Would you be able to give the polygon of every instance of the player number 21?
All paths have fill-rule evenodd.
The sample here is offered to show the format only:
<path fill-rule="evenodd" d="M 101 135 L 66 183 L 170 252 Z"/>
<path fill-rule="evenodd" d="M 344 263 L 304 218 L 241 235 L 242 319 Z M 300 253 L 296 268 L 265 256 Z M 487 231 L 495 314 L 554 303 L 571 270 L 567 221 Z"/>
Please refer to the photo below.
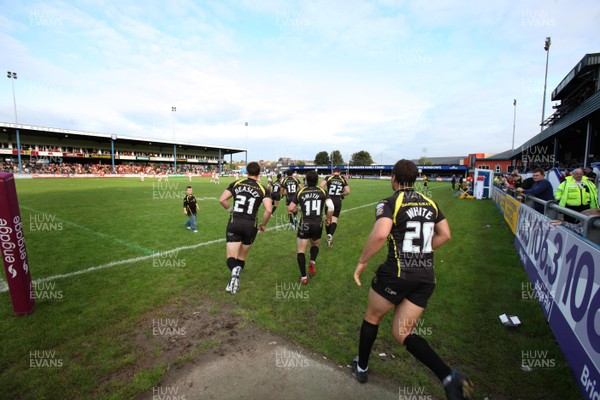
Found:
<path fill-rule="evenodd" d="M 235 199 L 235 201 L 233 211 L 240 213 L 244 213 L 243 205 L 244 206 L 246 202 L 247 199 L 248 203 L 247 209 L 245 212 L 248 214 L 252 214 L 254 206 L 254 204 L 256 200 L 254 197 L 247 198 L 243 196 L 239 195 L 237 195 Z"/>
<path fill-rule="evenodd" d="M 405 234 L 403 242 L 402 251 L 406 253 L 428 253 L 432 252 L 432 241 L 435 224 L 434 222 L 430 222 L 408 221 L 405 226 L 409 229 Z M 422 241 L 423 245 L 422 250 L 418 245 L 414 245 L 414 240 L 421 237 L 422 232 Z"/>

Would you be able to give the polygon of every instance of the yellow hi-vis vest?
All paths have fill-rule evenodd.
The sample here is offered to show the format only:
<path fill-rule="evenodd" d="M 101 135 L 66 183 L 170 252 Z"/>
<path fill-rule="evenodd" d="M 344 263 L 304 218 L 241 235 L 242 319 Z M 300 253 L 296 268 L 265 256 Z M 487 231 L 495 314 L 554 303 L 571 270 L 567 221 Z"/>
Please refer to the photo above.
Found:
<path fill-rule="evenodd" d="M 555 194 L 555 198 L 559 203 L 560 206 L 575 206 L 588 205 L 589 203 L 590 208 L 598 208 L 598 192 L 596 187 L 586 176 L 582 177 L 581 188 L 572 176 L 568 176 L 558 187 Z"/>

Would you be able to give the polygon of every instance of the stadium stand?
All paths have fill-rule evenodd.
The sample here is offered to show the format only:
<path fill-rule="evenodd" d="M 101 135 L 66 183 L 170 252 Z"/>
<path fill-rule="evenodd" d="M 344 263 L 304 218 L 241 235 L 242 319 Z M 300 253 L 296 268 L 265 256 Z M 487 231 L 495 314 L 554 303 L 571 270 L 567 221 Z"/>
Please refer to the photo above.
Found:
<path fill-rule="evenodd" d="M 21 162 L 24 173 L 49 173 L 53 174 L 90 173 L 95 174 L 166 173 L 178 173 L 199 172 L 217 169 L 222 170 L 226 155 L 230 156 L 230 163 L 233 154 L 244 152 L 245 149 L 210 145 L 120 136 L 114 136 L 109 134 L 24 125 L 19 124 Z M 17 128 L 14 123 L 0 122 L 0 166 L 3 171 L 18 172 L 16 136 Z M 114 144 L 114 159 L 112 148 Z"/>

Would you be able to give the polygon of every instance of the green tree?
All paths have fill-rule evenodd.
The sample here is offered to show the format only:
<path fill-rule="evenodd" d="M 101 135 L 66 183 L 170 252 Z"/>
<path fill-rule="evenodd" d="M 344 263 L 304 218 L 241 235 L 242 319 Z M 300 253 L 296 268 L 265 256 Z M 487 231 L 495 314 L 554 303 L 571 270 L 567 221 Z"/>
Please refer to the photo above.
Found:
<path fill-rule="evenodd" d="M 372 158 L 369 152 L 365 151 L 359 151 L 357 152 L 352 154 L 350 163 L 353 165 L 363 166 L 367 166 L 372 164 L 374 163 Z"/>
<path fill-rule="evenodd" d="M 418 165 L 426 166 L 433 165 L 432 161 L 427 159 L 425 156 L 422 156 L 418 161 Z"/>
<path fill-rule="evenodd" d="M 335 165 L 343 165 L 344 163 L 344 161 L 340 151 L 338 150 L 334 150 L 333 152 L 332 150 L 331 156 L 332 164 Z"/>
<path fill-rule="evenodd" d="M 234 161 L 233 160 L 230 164 L 230 170 L 237 170 L 238 168 L 238 163 Z"/>
<path fill-rule="evenodd" d="M 314 162 L 315 162 L 315 165 L 320 166 L 330 165 L 329 157 L 328 153 L 325 151 L 320 151 L 320 152 L 316 154 Z"/>

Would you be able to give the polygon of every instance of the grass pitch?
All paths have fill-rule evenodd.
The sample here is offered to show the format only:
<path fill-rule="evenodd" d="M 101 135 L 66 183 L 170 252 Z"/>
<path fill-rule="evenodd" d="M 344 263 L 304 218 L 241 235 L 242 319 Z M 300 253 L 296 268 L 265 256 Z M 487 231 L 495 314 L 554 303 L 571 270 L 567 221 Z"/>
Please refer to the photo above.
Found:
<path fill-rule="evenodd" d="M 199 201 L 198 234 L 186 230 L 181 197 L 188 183 L 187 178 L 170 179 L 168 183 L 150 179 L 81 179 L 17 180 L 17 186 L 31 270 L 38 299 L 35 311 L 30 316 L 14 317 L 8 293 L 0 292 L 0 398 L 130 398 L 156 386 L 170 366 L 160 362 L 136 372 L 132 378 L 121 377 L 106 381 L 141 358 L 141 349 L 130 340 L 134 334 L 153 329 L 142 316 L 169 305 L 185 302 L 211 303 L 214 311 L 229 307 L 255 323 L 344 365 L 357 353 L 359 328 L 365 311 L 370 277 L 385 255 L 384 249 L 372 259 L 359 289 L 351 279 L 359 256 L 374 221 L 374 203 L 392 193 L 389 181 L 351 180 L 352 194 L 346 198 L 332 250 L 322 244 L 317 263 L 317 276 L 304 287 L 297 286 L 296 241 L 294 232 L 288 230 L 284 201 L 273 215 L 267 232 L 258 235 L 242 275 L 240 292 L 235 297 L 223 291 L 230 275 L 225 265 L 225 228 L 228 215 L 216 201 L 231 179 L 223 178 L 220 185 L 209 184 L 209 178 L 195 178 L 191 184 Z M 436 252 L 437 288 L 417 328 L 448 364 L 468 373 L 476 384 L 476 398 L 525 399 L 582 399 L 580 392 L 536 300 L 530 300 L 529 282 L 513 246 L 513 235 L 491 201 L 457 200 L 447 183 L 431 182 L 428 192 L 439 204 L 452 228 L 452 240 Z M 402 387 L 422 387 L 433 396 L 444 397 L 437 379 L 392 339 L 389 314 L 382 322 L 371 358 L 371 373 L 392 378 Z M 514 331 L 500 325 L 498 314 L 517 314 L 524 324 Z M 542 354 L 547 367 L 523 371 L 523 358 Z M 191 360 L 196 353 L 191 352 L 180 360 Z M 157 348 L 157 358 L 164 349 Z"/>

